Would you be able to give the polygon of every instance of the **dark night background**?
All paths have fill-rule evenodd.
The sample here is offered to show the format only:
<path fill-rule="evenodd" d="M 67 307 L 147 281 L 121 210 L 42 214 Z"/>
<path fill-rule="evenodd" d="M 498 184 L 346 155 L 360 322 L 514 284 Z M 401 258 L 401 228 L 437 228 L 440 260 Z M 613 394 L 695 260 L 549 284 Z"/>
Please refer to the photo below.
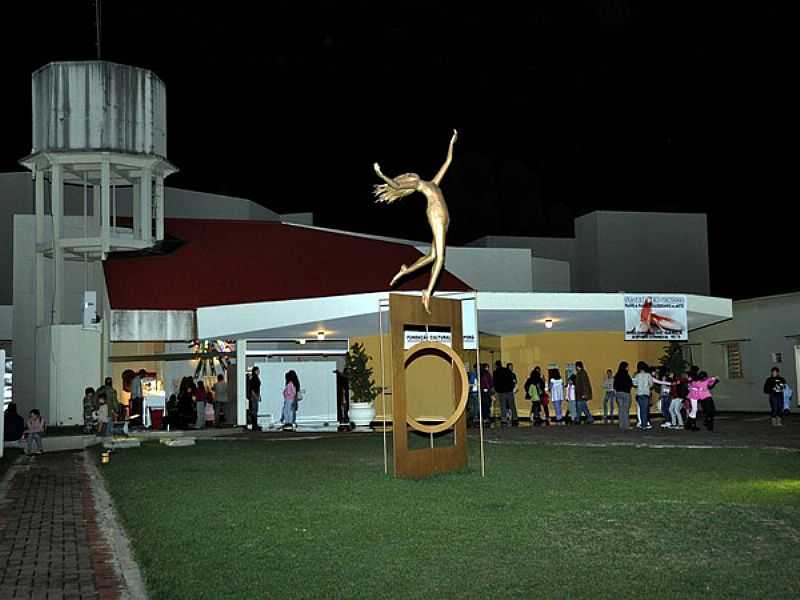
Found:
<path fill-rule="evenodd" d="M 449 239 L 460 244 L 485 234 L 571 236 L 573 217 L 595 209 L 706 212 L 709 218 L 712 294 L 738 298 L 799 289 L 795 266 L 798 215 L 796 185 L 789 185 L 790 119 L 797 69 L 789 43 L 795 36 L 787 4 L 667 2 L 563 2 L 481 3 L 476 9 L 460 2 L 217 2 L 213 3 L 103 2 L 102 58 L 153 69 L 168 85 L 168 158 L 182 170 L 167 181 L 172 186 L 248 197 L 279 212 L 314 211 L 318 225 L 427 240 L 422 197 L 413 196 L 390 209 L 371 204 L 372 163 L 378 160 L 389 175 L 412 170 L 430 178 L 442 163 L 452 127 L 460 129 L 455 161 L 442 185 L 453 217 Z M 96 54 L 93 2 L 7 4 L 0 29 L 2 67 L 0 171 L 21 170 L 16 161 L 30 151 L 30 72 L 49 61 L 94 59 Z"/>

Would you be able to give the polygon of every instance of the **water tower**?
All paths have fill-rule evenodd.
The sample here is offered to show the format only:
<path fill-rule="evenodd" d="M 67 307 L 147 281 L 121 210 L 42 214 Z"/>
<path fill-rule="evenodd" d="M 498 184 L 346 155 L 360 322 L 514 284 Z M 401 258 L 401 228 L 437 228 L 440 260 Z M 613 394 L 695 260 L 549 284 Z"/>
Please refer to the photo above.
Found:
<path fill-rule="evenodd" d="M 32 171 L 35 182 L 36 292 L 36 326 L 62 324 L 64 305 L 64 260 L 94 262 L 104 259 L 109 252 L 133 251 L 151 247 L 164 236 L 164 178 L 178 170 L 166 159 L 166 93 L 164 83 L 150 70 L 98 60 L 82 62 L 54 62 L 43 67 L 32 74 L 32 153 L 19 162 Z M 67 234 L 64 225 L 65 185 L 79 186 L 83 201 L 83 226 L 78 234 L 73 227 Z M 45 320 L 45 259 L 53 260 L 52 318 Z M 118 188 L 132 188 L 132 218 L 118 218 Z"/>

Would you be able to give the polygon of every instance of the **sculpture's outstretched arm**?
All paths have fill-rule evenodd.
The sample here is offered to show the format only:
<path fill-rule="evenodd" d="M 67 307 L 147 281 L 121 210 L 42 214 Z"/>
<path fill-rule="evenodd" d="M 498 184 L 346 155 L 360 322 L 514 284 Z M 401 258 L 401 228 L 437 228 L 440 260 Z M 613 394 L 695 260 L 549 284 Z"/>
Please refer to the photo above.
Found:
<path fill-rule="evenodd" d="M 410 189 L 416 189 L 416 183 L 399 184 L 394 180 L 390 178 L 383 174 L 378 163 L 374 163 L 374 168 L 375 172 L 379 177 L 385 181 L 388 186 L 395 190 Z"/>
<path fill-rule="evenodd" d="M 445 162 L 434 177 L 432 181 L 438 186 L 448 169 L 452 161 L 454 144 L 457 139 L 457 130 L 453 129 L 453 133 L 448 150 L 447 158 L 446 158 Z"/>

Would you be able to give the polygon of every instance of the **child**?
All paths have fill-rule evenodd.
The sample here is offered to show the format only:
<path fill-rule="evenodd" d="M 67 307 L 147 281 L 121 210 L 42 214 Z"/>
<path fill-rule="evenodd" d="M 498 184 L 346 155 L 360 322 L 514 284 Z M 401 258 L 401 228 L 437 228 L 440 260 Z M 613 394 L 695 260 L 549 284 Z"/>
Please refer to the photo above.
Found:
<path fill-rule="evenodd" d="M 714 419 L 716 411 L 712 395 L 710 390 L 715 386 L 719 379 L 715 377 L 709 377 L 705 371 L 701 371 L 698 375 L 698 379 L 693 384 L 697 398 L 701 405 L 704 416 L 704 426 L 709 432 L 714 432 Z"/>
<path fill-rule="evenodd" d="M 97 411 L 98 431 L 99 434 L 104 437 L 110 437 L 112 434 L 113 423 L 109 411 L 109 407 L 107 403 L 107 398 L 105 392 L 100 392 L 97 397 L 99 404 Z"/>
<path fill-rule="evenodd" d="M 573 424 L 580 424 L 580 417 L 577 410 L 576 394 L 575 390 L 576 378 L 576 374 L 571 374 L 568 380 L 566 392 L 568 403 L 569 416 Z"/>
<path fill-rule="evenodd" d="M 208 428 L 213 428 L 215 424 L 215 415 L 214 404 L 211 402 L 206 402 L 205 407 L 205 426 Z"/>
<path fill-rule="evenodd" d="M 29 414 L 26 427 L 27 439 L 27 445 L 26 454 L 43 454 L 43 449 L 41 437 L 46 427 L 43 419 L 38 409 L 32 409 Z M 39 448 L 34 451 L 31 447 L 35 445 Z"/>
<path fill-rule="evenodd" d="M 607 425 L 613 419 L 614 414 L 615 398 L 613 370 L 607 368 L 606 377 L 603 383 L 603 387 L 605 392 L 603 403 L 604 421 Z"/>
<path fill-rule="evenodd" d="M 97 425 L 94 416 L 97 409 L 97 404 L 94 387 L 86 387 L 83 402 L 84 433 L 92 433 L 96 431 Z"/>
<path fill-rule="evenodd" d="M 695 385 L 699 377 L 699 371 L 695 373 L 691 373 L 687 378 L 688 388 L 687 402 L 688 406 L 686 408 L 687 412 L 686 425 L 685 424 L 686 429 L 693 431 L 700 431 L 696 424 L 696 417 L 699 398 L 699 387 Z"/>

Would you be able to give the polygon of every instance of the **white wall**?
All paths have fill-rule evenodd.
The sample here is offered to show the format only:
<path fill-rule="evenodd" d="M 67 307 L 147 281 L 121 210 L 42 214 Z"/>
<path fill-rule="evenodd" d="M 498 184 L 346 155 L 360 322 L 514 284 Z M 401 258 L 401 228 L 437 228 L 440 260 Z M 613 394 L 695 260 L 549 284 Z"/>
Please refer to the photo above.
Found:
<path fill-rule="evenodd" d="M 448 247 L 446 252 L 445 269 L 480 291 L 532 292 L 532 261 L 530 251 L 525 249 L 506 249 L 463 247 Z M 430 251 L 430 246 L 415 246 L 421 252 L 425 254 Z"/>
<path fill-rule="evenodd" d="M 31 408 L 47 401 L 48 387 L 42 384 L 41 375 L 36 368 L 37 343 L 35 313 L 36 308 L 35 281 L 35 218 L 31 215 L 15 215 L 14 220 L 13 260 L 14 264 L 13 305 L 13 328 L 15 396 L 21 407 Z M 86 271 L 82 262 L 66 261 L 63 319 L 65 323 L 80 324 L 83 291 L 85 287 Z M 98 312 L 102 314 L 105 292 L 105 284 L 100 263 L 89 263 L 88 289 L 96 289 L 98 293 Z M 49 324 L 52 308 L 52 260 L 45 259 L 45 322 Z M 83 217 L 66 217 L 63 222 L 65 235 L 77 235 L 83 230 Z M 98 341 L 98 353 L 101 348 Z"/>
<path fill-rule="evenodd" d="M 773 366 L 778 366 L 786 379 L 795 390 L 800 389 L 800 383 L 796 369 L 794 347 L 800 343 L 800 293 L 733 302 L 733 320 L 690 333 L 690 343 L 697 345 L 699 367 L 714 375 L 718 375 L 723 381 L 713 390 L 718 409 L 763 412 L 768 411 L 768 400 L 763 391 L 763 384 Z M 727 380 L 724 341 L 740 340 L 744 378 L 736 380 Z M 776 365 L 772 362 L 772 353 L 783 353 L 783 363 Z"/>
<path fill-rule="evenodd" d="M 532 291 L 539 292 L 571 292 L 571 274 L 570 263 L 559 260 L 555 260 L 533 256 L 532 261 L 533 274 Z"/>
<path fill-rule="evenodd" d="M 13 305 L 0 305 L 0 340 L 9 340 L 13 339 Z"/>
<path fill-rule="evenodd" d="M 80 325 L 61 325 L 37 328 L 37 342 L 36 373 L 42 384 L 48 391 L 38 402 L 24 407 L 26 412 L 35 406 L 41 410 L 50 425 L 68 426 L 83 425 L 83 411 L 82 400 L 85 387 L 92 385 L 101 380 L 100 363 L 100 332 L 83 330 Z"/>

